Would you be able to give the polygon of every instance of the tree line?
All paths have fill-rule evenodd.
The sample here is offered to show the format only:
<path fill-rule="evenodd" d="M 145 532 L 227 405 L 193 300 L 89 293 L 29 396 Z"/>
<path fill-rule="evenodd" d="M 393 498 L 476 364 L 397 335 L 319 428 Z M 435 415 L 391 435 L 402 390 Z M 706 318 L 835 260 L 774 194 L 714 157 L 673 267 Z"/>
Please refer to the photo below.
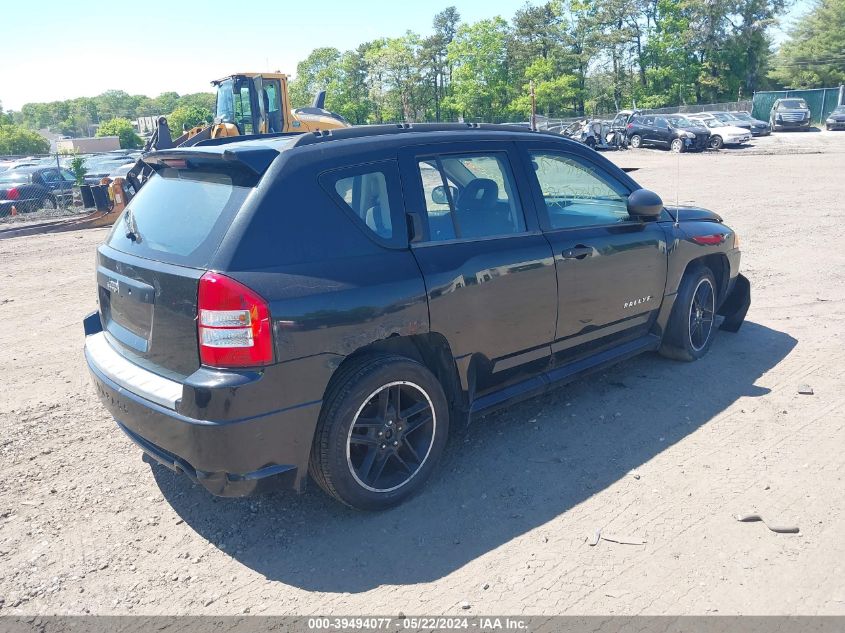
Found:
<path fill-rule="evenodd" d="M 611 112 L 633 105 L 645 108 L 749 99 L 755 91 L 789 85 L 794 88 L 823 78 L 807 75 L 802 82 L 785 70 L 799 43 L 788 42 L 779 56 L 773 52 L 771 33 L 789 0 L 554 0 L 520 8 L 508 22 L 500 16 L 466 24 L 453 6 L 435 15 L 432 34 L 425 37 L 411 31 L 397 38 L 380 38 L 344 52 L 330 47 L 316 49 L 299 64 L 291 89 L 294 106 L 306 105 L 318 89 L 327 89 L 327 104 L 354 123 L 466 119 L 490 121 L 525 120 L 530 110 L 530 84 L 534 86 L 539 113 L 559 117 Z M 845 5 L 845 0 L 822 0 L 802 24 L 812 23 L 814 31 L 828 29 L 829 16 L 813 17 Z M 793 35 L 796 42 L 806 38 L 806 26 L 800 26 Z M 841 51 L 842 37 L 822 37 Z M 840 53 L 839 70 L 844 69 Z"/>
<path fill-rule="evenodd" d="M 327 106 L 355 124 L 457 120 L 501 122 L 527 119 L 531 106 L 529 86 L 533 85 L 539 114 L 562 117 L 609 113 L 633 105 L 644 108 L 741 100 L 762 89 L 819 87 L 845 83 L 845 0 L 816 0 L 777 51 L 773 51 L 772 31 L 791 0 L 552 0 L 539 4 L 527 4 L 506 21 L 502 16 L 465 23 L 454 6 L 435 14 L 429 36 L 409 31 L 398 38 L 383 37 L 346 51 L 328 47 L 314 49 L 297 67 L 290 89 L 293 107 L 309 105 L 318 90 L 327 90 Z M 112 89 L 98 96 L 24 105 L 19 112 L 0 114 L 0 154 L 7 145 L 32 146 L 28 130 L 44 129 L 71 136 L 86 136 L 97 126 L 124 131 L 129 142 L 128 121 L 143 116 L 165 114 L 174 133 L 212 119 L 214 106 L 213 93 L 178 94 L 171 91 L 152 98 Z"/>

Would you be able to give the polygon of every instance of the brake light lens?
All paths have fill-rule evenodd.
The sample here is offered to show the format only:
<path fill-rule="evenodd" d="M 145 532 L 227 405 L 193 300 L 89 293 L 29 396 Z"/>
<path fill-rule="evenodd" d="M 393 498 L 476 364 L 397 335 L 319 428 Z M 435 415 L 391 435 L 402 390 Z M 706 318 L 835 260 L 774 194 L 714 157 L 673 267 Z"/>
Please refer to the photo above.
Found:
<path fill-rule="evenodd" d="M 6 191 L 6 200 L 18 200 L 20 197 L 20 191 L 16 188 L 12 188 Z"/>
<path fill-rule="evenodd" d="M 633 129 L 634 126 L 633 123 L 628 123 L 626 127 L 628 129 Z"/>
<path fill-rule="evenodd" d="M 198 331 L 201 363 L 205 365 L 216 367 L 232 368 L 265 366 L 273 361 L 273 346 L 269 306 L 263 298 L 246 286 L 224 275 L 209 271 L 200 278 L 198 294 Z"/>

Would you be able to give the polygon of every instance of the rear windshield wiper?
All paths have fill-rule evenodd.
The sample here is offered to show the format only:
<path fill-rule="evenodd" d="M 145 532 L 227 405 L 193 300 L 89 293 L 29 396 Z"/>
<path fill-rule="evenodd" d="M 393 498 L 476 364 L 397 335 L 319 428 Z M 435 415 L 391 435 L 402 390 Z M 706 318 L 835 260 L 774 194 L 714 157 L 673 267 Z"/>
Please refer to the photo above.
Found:
<path fill-rule="evenodd" d="M 126 231 L 125 236 L 133 242 L 137 243 L 141 242 L 141 236 L 138 230 L 137 224 L 134 217 L 134 214 L 130 206 L 128 207 L 124 216 L 126 227 Z"/>

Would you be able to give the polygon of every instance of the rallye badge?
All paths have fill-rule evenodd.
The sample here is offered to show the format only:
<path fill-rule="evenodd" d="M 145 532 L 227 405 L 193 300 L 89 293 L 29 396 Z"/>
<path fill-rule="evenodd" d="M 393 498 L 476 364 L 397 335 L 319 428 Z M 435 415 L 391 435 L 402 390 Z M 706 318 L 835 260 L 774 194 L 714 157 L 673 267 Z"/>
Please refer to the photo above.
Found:
<path fill-rule="evenodd" d="M 652 296 L 651 295 L 644 297 L 625 302 L 622 308 L 627 308 L 632 307 L 648 302 L 652 300 Z"/>

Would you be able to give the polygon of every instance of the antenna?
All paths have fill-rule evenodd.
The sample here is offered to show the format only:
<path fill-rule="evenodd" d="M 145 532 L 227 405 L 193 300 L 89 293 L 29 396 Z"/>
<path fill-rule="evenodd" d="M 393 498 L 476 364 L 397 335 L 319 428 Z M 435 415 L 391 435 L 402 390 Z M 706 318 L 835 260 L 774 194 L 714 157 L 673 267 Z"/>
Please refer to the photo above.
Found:
<path fill-rule="evenodd" d="M 680 177 L 680 152 L 678 152 L 676 156 L 676 178 L 675 205 L 674 222 L 676 230 L 679 226 L 679 199 Z"/>

